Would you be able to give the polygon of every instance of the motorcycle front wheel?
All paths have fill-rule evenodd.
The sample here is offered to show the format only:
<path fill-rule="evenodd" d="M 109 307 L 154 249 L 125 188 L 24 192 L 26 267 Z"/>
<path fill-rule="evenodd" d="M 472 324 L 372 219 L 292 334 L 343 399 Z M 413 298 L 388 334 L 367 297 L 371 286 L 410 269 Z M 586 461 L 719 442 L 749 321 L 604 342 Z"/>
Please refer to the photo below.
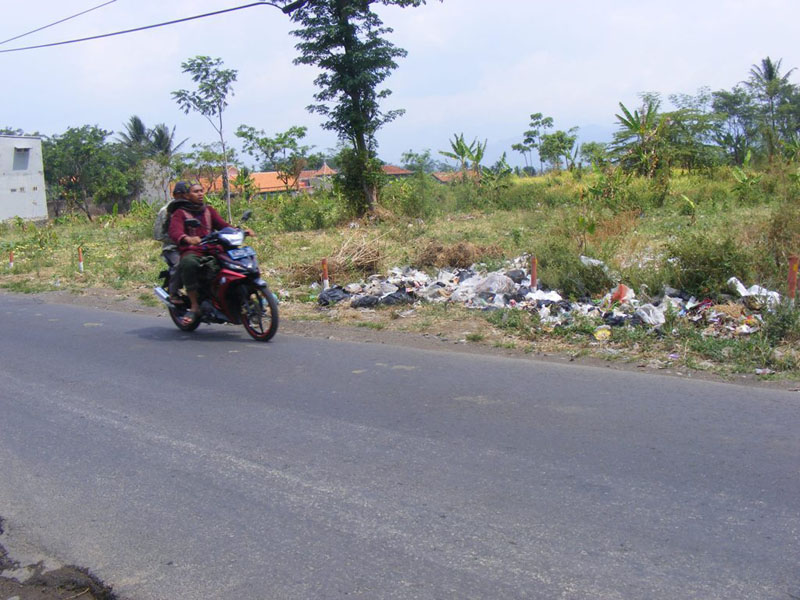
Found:
<path fill-rule="evenodd" d="M 184 295 L 182 298 L 184 304 L 182 306 L 174 308 L 169 308 L 169 314 L 173 322 L 180 330 L 188 332 L 196 330 L 200 324 L 200 320 L 198 315 L 191 323 L 187 324 L 183 323 L 183 319 L 187 311 L 185 307 L 189 307 L 189 297 Z"/>
<path fill-rule="evenodd" d="M 243 326 L 249 335 L 254 339 L 260 341 L 268 341 L 276 334 L 278 327 L 278 310 L 276 298 L 267 287 L 249 286 L 244 291 L 241 309 Z"/>

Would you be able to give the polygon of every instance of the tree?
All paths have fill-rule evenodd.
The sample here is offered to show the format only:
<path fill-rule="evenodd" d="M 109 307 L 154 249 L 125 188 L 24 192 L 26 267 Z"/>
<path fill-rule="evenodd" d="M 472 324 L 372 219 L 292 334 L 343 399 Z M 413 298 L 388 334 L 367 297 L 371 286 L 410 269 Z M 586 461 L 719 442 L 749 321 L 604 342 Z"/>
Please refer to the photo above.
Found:
<path fill-rule="evenodd" d="M 531 156 L 533 147 L 522 143 L 516 143 L 511 146 L 512 150 L 518 152 L 522 155 L 525 162 L 525 167 L 524 171 L 527 172 L 533 168 L 531 164 L 532 160 Z"/>
<path fill-rule="evenodd" d="M 188 137 L 176 144 L 175 141 L 175 126 L 170 130 L 166 124 L 163 123 L 155 125 L 149 132 L 150 144 L 150 151 L 152 155 L 169 160 L 180 148 L 187 141 Z"/>
<path fill-rule="evenodd" d="M 193 144 L 191 152 L 177 156 L 173 163 L 177 172 L 185 179 L 201 179 L 207 182 L 209 186 L 213 185 L 217 178 L 223 176 L 223 167 L 224 159 L 219 142 L 211 144 Z"/>
<path fill-rule="evenodd" d="M 642 108 L 632 112 L 620 102 L 621 114 L 615 115 L 621 127 L 614 135 L 611 151 L 625 171 L 631 171 L 646 177 L 653 177 L 658 169 L 669 165 L 666 149 L 666 131 L 669 121 L 658 112 L 660 102 L 657 96 L 644 94 Z"/>
<path fill-rule="evenodd" d="M 136 115 L 132 115 L 124 126 L 126 131 L 119 133 L 120 142 L 129 148 L 144 152 L 146 147 L 150 144 L 150 133 L 142 119 Z"/>
<path fill-rule="evenodd" d="M 401 155 L 401 165 L 406 169 L 419 173 L 432 173 L 438 170 L 440 166 L 438 162 L 432 158 L 431 149 L 427 149 L 419 153 L 409 150 Z"/>
<path fill-rule="evenodd" d="M 541 159 L 549 163 L 556 170 L 560 170 L 563 161 L 569 170 L 573 168 L 576 155 L 573 151 L 577 137 L 577 127 L 574 127 L 567 131 L 558 130 L 550 134 L 542 134 L 539 144 L 539 154 Z"/>
<path fill-rule="evenodd" d="M 382 37 L 390 31 L 370 8 L 375 3 L 404 7 L 424 4 L 426 0 L 296 0 L 292 2 L 283 0 L 283 9 L 301 27 L 292 33 L 301 40 L 296 46 L 300 54 L 294 63 L 314 66 L 322 71 L 315 81 L 320 90 L 314 97 L 317 103 L 309 106 L 309 110 L 325 117 L 324 128 L 337 132 L 340 138 L 350 143 L 354 152 L 347 156 L 348 169 L 343 169 L 342 175 L 352 208 L 359 214 L 373 209 L 376 203 L 380 170 L 376 158 L 377 143 L 375 135 L 379 128 L 402 114 L 401 110 L 381 111 L 379 103 L 391 93 L 387 88 L 379 91 L 379 87 L 397 66 L 396 60 L 407 53 Z M 358 190 L 360 197 L 353 197 Z"/>
<path fill-rule="evenodd" d="M 66 200 L 68 205 L 80 207 L 91 221 L 90 203 L 116 198 L 121 198 L 129 195 L 132 178 L 120 156 L 114 152 L 113 146 L 106 144 L 105 140 L 112 132 L 104 130 L 98 127 L 86 125 L 78 128 L 69 128 L 65 133 L 45 139 L 43 145 L 43 161 L 48 194 L 54 201 L 60 198 Z"/>
<path fill-rule="evenodd" d="M 542 113 L 535 113 L 530 115 L 529 129 L 524 132 L 524 136 L 523 145 L 529 153 L 533 150 L 540 151 L 542 136 L 547 130 L 553 127 L 553 119 L 550 117 L 544 117 Z M 539 152 L 540 172 L 543 171 L 543 166 L 544 160 Z"/>
<path fill-rule="evenodd" d="M 712 93 L 712 106 L 717 118 L 714 136 L 714 140 L 722 149 L 734 165 L 743 165 L 747 152 L 756 142 L 758 128 L 755 108 L 752 95 L 745 89 L 740 86 L 735 86 L 731 91 L 722 90 Z"/>
<path fill-rule="evenodd" d="M 266 136 L 264 132 L 247 125 L 240 125 L 236 132 L 237 137 L 242 138 L 244 151 L 257 159 L 261 159 L 260 168 L 277 171 L 278 177 L 284 184 L 287 190 L 295 187 L 302 171 L 308 164 L 307 155 L 311 147 L 299 144 L 301 140 L 306 136 L 307 128 L 303 126 L 293 126 L 283 133 L 278 133 L 272 138 Z"/>
<path fill-rule="evenodd" d="M 228 104 L 227 99 L 229 95 L 233 95 L 233 84 L 237 78 L 237 71 L 233 69 L 222 69 L 223 59 L 204 56 L 197 56 L 186 61 L 181 64 L 184 73 L 190 74 L 193 82 L 197 83 L 197 89 L 193 91 L 185 90 L 178 90 L 171 94 L 185 114 L 195 110 L 206 118 L 218 134 L 220 140 L 224 170 L 222 174 L 228 212 L 228 221 L 232 220 L 230 197 L 230 187 L 228 179 L 228 153 L 224 137 L 223 114 Z"/>
<path fill-rule="evenodd" d="M 745 83 L 748 87 L 762 103 L 763 127 L 768 158 L 771 162 L 778 148 L 779 141 L 782 133 L 779 127 L 779 112 L 780 105 L 786 103 L 793 87 L 788 83 L 788 77 L 795 69 L 791 69 L 784 74 L 780 73 L 782 60 L 772 61 L 768 55 L 757 65 L 752 65 L 750 72 L 750 78 Z"/>
<path fill-rule="evenodd" d="M 594 165 L 598 167 L 604 167 L 608 161 L 607 146 L 606 144 L 601 142 L 592 141 L 581 144 L 579 152 L 581 159 L 591 165 Z"/>
<path fill-rule="evenodd" d="M 672 164 L 686 169 L 690 172 L 697 169 L 710 169 L 721 162 L 721 148 L 715 143 L 720 117 L 712 111 L 712 96 L 708 87 L 699 88 L 697 95 L 677 94 L 669 96 L 671 102 L 678 109 L 664 115 L 670 122 L 666 134 Z"/>

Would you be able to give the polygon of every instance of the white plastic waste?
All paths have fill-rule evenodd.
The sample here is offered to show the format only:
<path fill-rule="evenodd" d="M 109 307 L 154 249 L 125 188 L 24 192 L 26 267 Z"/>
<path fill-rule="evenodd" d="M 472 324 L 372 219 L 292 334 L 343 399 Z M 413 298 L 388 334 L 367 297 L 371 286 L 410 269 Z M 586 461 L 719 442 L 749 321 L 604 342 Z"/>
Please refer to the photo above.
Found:
<path fill-rule="evenodd" d="M 735 277 L 731 277 L 728 281 L 728 286 L 742 297 L 754 296 L 765 303 L 768 308 L 773 308 L 781 302 L 779 293 L 757 285 L 754 285 L 749 288 L 745 288 L 741 281 Z"/>
<path fill-rule="evenodd" d="M 635 315 L 640 317 L 642 321 L 652 326 L 657 327 L 663 325 L 666 321 L 663 304 L 661 307 L 657 307 L 652 304 L 644 304 L 637 308 Z"/>
<path fill-rule="evenodd" d="M 501 273 L 495 272 L 488 275 L 475 286 L 476 293 L 486 292 L 496 294 L 510 294 L 515 292 L 516 286 L 512 279 Z M 468 283 L 471 279 L 467 279 L 464 283 Z"/>
<path fill-rule="evenodd" d="M 536 301 L 541 300 L 545 300 L 554 302 L 558 302 L 562 300 L 562 298 L 557 292 L 553 291 L 534 290 L 526 294 L 525 299 Z"/>

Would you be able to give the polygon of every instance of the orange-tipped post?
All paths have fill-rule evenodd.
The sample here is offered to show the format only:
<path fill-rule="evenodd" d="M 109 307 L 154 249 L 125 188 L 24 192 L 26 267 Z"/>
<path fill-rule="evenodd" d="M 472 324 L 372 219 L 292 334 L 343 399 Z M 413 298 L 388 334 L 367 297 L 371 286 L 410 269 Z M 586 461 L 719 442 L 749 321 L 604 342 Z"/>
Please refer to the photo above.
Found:
<path fill-rule="evenodd" d="M 794 301 L 796 294 L 797 285 L 798 267 L 800 263 L 800 258 L 796 255 L 791 255 L 789 258 L 789 268 L 788 277 L 787 294 L 790 300 Z"/>
<path fill-rule="evenodd" d="M 534 255 L 531 259 L 531 289 L 534 290 L 538 289 L 538 258 Z"/>
<path fill-rule="evenodd" d="M 322 282 L 324 290 L 329 288 L 329 282 L 328 265 L 327 258 L 322 258 Z"/>
<path fill-rule="evenodd" d="M 10 251 L 9 254 L 9 261 L 8 266 L 9 264 L 9 269 L 13 269 L 14 263 L 14 255 L 13 251 Z"/>

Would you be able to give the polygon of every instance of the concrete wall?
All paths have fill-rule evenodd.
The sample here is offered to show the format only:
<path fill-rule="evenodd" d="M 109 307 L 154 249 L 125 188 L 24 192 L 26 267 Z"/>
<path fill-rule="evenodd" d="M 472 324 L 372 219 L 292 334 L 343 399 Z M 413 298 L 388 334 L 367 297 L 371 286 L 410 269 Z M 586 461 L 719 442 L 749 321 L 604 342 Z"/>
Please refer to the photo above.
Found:
<path fill-rule="evenodd" d="M 0 222 L 17 216 L 26 219 L 46 219 L 48 215 L 46 202 L 42 155 L 41 139 L 37 137 L 0 135 Z"/>

